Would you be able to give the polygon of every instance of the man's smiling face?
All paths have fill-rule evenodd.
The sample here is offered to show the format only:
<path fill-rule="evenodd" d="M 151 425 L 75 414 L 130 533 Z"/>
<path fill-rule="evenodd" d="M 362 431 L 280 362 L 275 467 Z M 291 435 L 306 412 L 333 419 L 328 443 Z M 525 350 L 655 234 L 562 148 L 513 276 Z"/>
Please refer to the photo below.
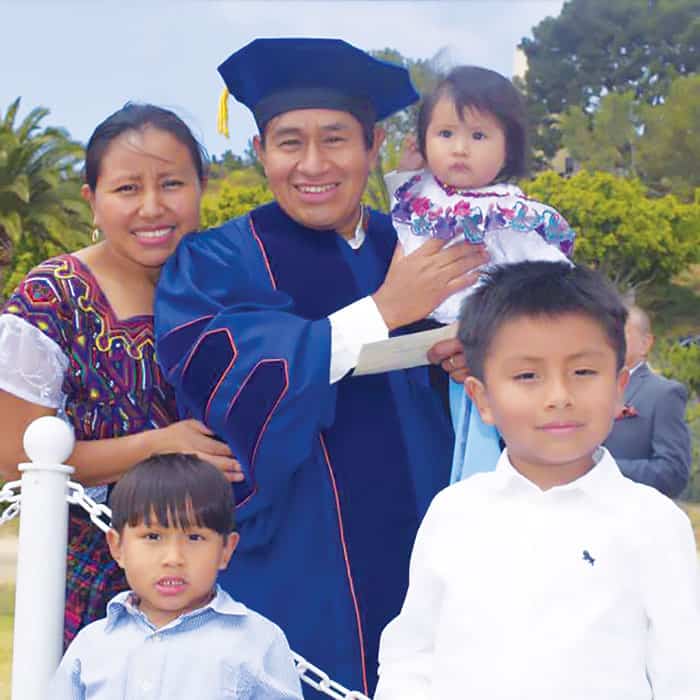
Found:
<path fill-rule="evenodd" d="M 271 189 L 277 201 L 287 214 L 297 222 L 312 229 L 336 231 L 346 238 L 352 237 L 360 215 L 360 201 L 382 140 L 380 130 L 376 130 L 373 146 L 368 149 L 360 122 L 348 112 L 325 109 L 300 109 L 286 112 L 270 120 L 265 127 L 264 145 L 258 136 L 254 141 L 255 150 L 263 166 Z"/>

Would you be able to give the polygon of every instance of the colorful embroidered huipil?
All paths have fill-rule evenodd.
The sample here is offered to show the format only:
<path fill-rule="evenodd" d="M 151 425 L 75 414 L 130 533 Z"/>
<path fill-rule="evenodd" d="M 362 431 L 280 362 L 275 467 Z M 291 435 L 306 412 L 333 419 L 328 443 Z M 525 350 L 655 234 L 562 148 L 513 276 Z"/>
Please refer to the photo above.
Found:
<path fill-rule="evenodd" d="M 154 428 L 164 427 L 176 419 L 175 397 L 154 358 L 153 318 L 150 314 L 119 320 L 90 270 L 76 256 L 66 254 L 43 262 L 28 274 L 5 304 L 2 312 L 32 326 L 53 342 L 48 344 L 64 357 L 59 361 L 66 368 L 60 383 L 61 405 L 54 406 L 73 428 L 77 440 L 93 440 L 119 437 Z M 104 616 L 107 602 L 113 595 L 127 587 L 121 571 L 109 554 L 103 534 L 87 518 L 86 513 L 71 510 L 68 552 L 66 609 L 64 641 L 67 645 L 81 627 Z"/>

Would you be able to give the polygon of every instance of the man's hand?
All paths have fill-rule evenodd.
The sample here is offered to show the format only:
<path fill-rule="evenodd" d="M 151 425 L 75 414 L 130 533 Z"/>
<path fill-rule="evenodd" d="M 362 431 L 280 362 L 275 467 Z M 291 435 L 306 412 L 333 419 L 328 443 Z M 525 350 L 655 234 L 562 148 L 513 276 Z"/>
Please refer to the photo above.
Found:
<path fill-rule="evenodd" d="M 449 373 L 451 379 L 461 385 L 470 373 L 466 364 L 466 359 L 460 341 L 456 338 L 453 339 L 440 341 L 433 346 L 428 352 L 428 359 L 432 364 L 441 366 L 445 371 Z"/>
<path fill-rule="evenodd" d="M 438 239 L 429 239 L 420 248 L 406 256 L 398 243 L 384 282 L 373 296 L 375 302 L 389 330 L 423 319 L 450 295 L 475 283 L 478 278 L 477 268 L 489 261 L 488 254 L 484 246 L 460 242 L 446 247 L 445 242 Z"/>

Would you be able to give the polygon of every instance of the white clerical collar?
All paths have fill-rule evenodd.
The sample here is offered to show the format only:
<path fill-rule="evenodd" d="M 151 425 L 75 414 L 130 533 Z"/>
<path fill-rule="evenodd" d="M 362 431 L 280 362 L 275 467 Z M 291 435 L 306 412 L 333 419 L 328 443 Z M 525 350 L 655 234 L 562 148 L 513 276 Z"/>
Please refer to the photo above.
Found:
<path fill-rule="evenodd" d="M 361 205 L 360 210 L 360 216 L 352 238 L 344 239 L 349 246 L 354 250 L 358 250 L 362 245 L 366 237 L 365 226 L 365 209 L 364 205 Z"/>
<path fill-rule="evenodd" d="M 641 367 L 646 364 L 646 360 L 642 360 L 639 362 L 633 367 L 629 369 L 629 374 L 630 376 Z"/>

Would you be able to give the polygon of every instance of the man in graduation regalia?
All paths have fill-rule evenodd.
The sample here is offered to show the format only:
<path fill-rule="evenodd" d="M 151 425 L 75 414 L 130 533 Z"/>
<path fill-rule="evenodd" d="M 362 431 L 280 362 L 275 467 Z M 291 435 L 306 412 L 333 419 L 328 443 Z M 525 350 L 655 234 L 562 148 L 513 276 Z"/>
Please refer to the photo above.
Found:
<path fill-rule="evenodd" d="M 452 292 L 476 281 L 474 269 L 487 259 L 479 248 L 463 244 L 443 248 L 440 241 L 431 241 L 409 256 L 395 255 L 396 237 L 389 217 L 362 207 L 360 200 L 384 135 L 375 123 L 418 99 L 405 69 L 375 59 L 344 42 L 326 39 L 258 39 L 232 55 L 218 68 L 230 92 L 253 111 L 260 133 L 253 141 L 276 201 L 210 231 L 188 235 L 163 270 L 155 302 L 158 358 L 176 389 L 181 411 L 204 421 L 229 444 L 243 467 L 246 481 L 234 485 L 241 542 L 236 557 L 219 579 L 224 588 L 283 627 L 293 649 L 347 687 L 371 694 L 376 682 L 376 660 L 380 631 L 399 611 L 407 585 L 409 556 L 417 527 L 433 495 L 448 482 L 454 436 L 429 367 L 352 377 L 361 344 L 383 339 L 420 320 Z M 465 366 L 456 341 L 446 341 L 433 351 L 432 359 L 459 378 Z M 445 384 L 449 375 L 434 366 L 432 374 Z"/>

